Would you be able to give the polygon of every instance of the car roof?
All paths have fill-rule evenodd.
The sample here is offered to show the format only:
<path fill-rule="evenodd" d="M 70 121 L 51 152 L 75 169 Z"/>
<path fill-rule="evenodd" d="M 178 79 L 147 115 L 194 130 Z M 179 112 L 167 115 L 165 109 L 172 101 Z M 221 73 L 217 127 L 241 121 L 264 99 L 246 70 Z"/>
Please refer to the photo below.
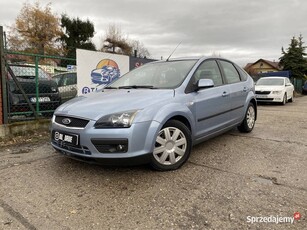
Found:
<path fill-rule="evenodd" d="M 263 77 L 259 79 L 285 79 L 288 77 L 280 76 L 271 76 L 269 77 Z"/>
<path fill-rule="evenodd" d="M 191 60 L 204 61 L 202 60 L 210 59 L 223 60 L 228 61 L 232 63 L 234 62 L 225 58 L 213 56 L 191 56 L 189 57 L 182 57 L 170 58 L 166 60 L 159 60 L 154 62 L 160 62 L 174 61 Z M 149 62 L 152 63 L 153 63 L 153 62 Z"/>
<path fill-rule="evenodd" d="M 26 67 L 35 68 L 35 65 L 19 64 L 7 64 L 10 66 L 22 67 Z M 37 67 L 40 68 L 42 67 Z"/>
<path fill-rule="evenodd" d="M 78 72 L 73 71 L 70 71 L 66 72 L 58 73 L 52 76 L 53 77 L 54 77 L 65 74 L 75 74 Z"/>

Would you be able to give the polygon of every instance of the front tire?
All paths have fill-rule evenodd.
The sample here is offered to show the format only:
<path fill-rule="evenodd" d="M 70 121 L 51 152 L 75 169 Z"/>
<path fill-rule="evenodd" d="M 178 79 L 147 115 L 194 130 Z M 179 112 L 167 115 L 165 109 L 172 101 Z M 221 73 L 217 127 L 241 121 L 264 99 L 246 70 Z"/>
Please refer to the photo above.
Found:
<path fill-rule="evenodd" d="M 154 150 L 152 155 L 151 166 L 155 169 L 161 171 L 165 171 L 178 169 L 180 167 L 186 162 L 189 157 L 191 150 L 192 143 L 191 138 L 191 134 L 190 130 L 186 126 L 186 125 L 179 121 L 175 120 L 170 120 L 164 125 L 158 134 L 157 138 L 156 138 Z"/>
<path fill-rule="evenodd" d="M 284 94 L 283 100 L 281 104 L 284 105 L 287 103 L 287 94 Z"/>
<path fill-rule="evenodd" d="M 241 132 L 248 133 L 252 131 L 254 127 L 256 119 L 256 112 L 254 104 L 250 102 L 247 109 L 244 119 L 240 125 L 238 126 L 238 130 Z"/>
<path fill-rule="evenodd" d="M 294 92 L 292 92 L 292 97 L 287 101 L 290 102 L 292 103 L 293 102 Z"/>

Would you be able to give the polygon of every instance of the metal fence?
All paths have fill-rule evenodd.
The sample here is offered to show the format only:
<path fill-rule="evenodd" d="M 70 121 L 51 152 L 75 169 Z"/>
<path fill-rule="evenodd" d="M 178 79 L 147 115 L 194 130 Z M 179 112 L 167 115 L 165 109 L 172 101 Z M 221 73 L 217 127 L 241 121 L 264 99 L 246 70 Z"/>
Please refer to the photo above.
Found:
<path fill-rule="evenodd" d="M 304 84 L 304 82 L 307 80 L 294 78 L 292 81 L 293 84 L 295 88 L 296 92 L 302 93 L 302 88 Z"/>
<path fill-rule="evenodd" d="M 57 107 L 62 103 L 68 100 L 68 97 L 74 97 L 77 91 L 75 87 L 76 83 L 76 73 L 68 70 L 68 66 L 76 61 L 75 59 L 55 56 L 50 56 L 34 54 L 15 52 L 4 50 L 4 55 L 1 56 L 4 58 L 4 70 L 1 70 L 2 80 L 6 84 L 2 84 L 2 90 L 3 102 L 7 105 L 2 107 L 7 109 L 3 113 L 6 118 L 7 123 L 15 121 L 36 119 L 41 118 L 50 118 Z M 73 85 L 66 87 L 67 83 Z"/>

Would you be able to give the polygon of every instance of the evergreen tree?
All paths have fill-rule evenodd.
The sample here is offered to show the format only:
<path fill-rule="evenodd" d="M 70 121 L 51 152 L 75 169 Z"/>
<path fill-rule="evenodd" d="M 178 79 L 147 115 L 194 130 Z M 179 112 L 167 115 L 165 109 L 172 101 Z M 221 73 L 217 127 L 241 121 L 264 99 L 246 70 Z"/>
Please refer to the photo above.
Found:
<path fill-rule="evenodd" d="M 299 38 L 294 37 L 292 38 L 288 48 L 286 52 L 282 46 L 282 54 L 283 56 L 279 58 L 280 62 L 279 64 L 284 69 L 282 70 L 287 70 L 291 71 L 291 77 L 298 78 L 304 78 L 304 76 L 307 72 L 307 62 L 304 56 L 306 56 L 305 49 L 306 47 L 302 45 L 304 44 L 302 35 L 300 35 Z"/>
<path fill-rule="evenodd" d="M 95 32 L 93 23 L 88 20 L 84 21 L 80 20 L 78 17 L 73 19 L 70 19 L 67 15 L 63 14 L 61 20 L 61 26 L 64 30 L 64 34 L 61 36 L 61 40 L 64 44 L 63 43 L 64 49 L 65 49 L 67 54 L 66 56 L 70 58 L 76 58 L 76 48 L 77 48 L 96 51 L 96 48 L 91 39 L 94 35 L 94 31 Z M 72 62 L 68 64 L 75 64 L 75 62 Z"/>

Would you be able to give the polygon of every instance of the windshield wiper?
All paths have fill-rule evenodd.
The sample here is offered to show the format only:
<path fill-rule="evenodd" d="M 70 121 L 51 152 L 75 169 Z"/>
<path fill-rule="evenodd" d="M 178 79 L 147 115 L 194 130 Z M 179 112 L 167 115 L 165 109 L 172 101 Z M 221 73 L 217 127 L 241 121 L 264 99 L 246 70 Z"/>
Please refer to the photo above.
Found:
<path fill-rule="evenodd" d="M 107 87 L 102 88 L 104 89 L 117 89 L 117 87 L 107 86 Z"/>
<path fill-rule="evenodd" d="M 152 89 L 156 89 L 156 87 L 148 85 L 130 85 L 126 86 L 120 86 L 117 88 L 122 89 L 134 89 L 143 88 Z"/>
<path fill-rule="evenodd" d="M 25 75 L 19 75 L 21 76 L 16 76 L 16 77 L 24 79 L 34 79 L 37 77 L 33 76 L 25 76 L 27 75 L 23 76 Z"/>

